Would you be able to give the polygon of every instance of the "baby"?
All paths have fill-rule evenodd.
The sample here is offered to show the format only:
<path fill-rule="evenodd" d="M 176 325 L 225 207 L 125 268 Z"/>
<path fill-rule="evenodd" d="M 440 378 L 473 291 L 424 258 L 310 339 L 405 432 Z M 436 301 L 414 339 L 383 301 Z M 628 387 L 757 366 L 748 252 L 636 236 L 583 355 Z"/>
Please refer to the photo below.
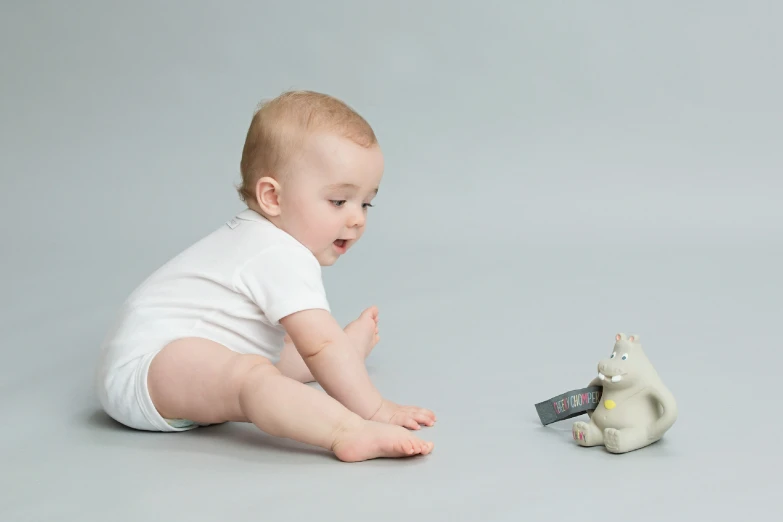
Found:
<path fill-rule="evenodd" d="M 344 103 L 328 95 L 307 91 L 285 93 L 261 106 L 252 119 L 243 148 L 239 194 L 248 207 L 157 270 L 129 296 L 103 344 L 96 382 L 98 395 L 107 414 L 124 425 L 139 430 L 174 432 L 230 421 L 251 422 L 266 433 L 325 448 L 343 461 L 430 454 L 434 445 L 415 436 L 411 431 L 435 424 L 435 414 L 424 408 L 398 405 L 383 398 L 370 380 L 363 360 L 378 341 L 378 308 L 370 307 L 343 330 L 332 316 L 321 278 L 321 266 L 331 266 L 363 236 L 369 208 L 381 182 L 385 161 L 373 130 L 363 118 Z M 304 384 L 316 380 L 327 393 Z"/>

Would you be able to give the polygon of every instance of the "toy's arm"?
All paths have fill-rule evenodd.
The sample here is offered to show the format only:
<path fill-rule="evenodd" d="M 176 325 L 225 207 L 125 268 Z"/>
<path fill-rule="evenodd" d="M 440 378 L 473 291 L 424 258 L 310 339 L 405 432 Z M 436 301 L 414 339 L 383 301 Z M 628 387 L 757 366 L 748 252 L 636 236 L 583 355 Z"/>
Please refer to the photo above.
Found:
<path fill-rule="evenodd" d="M 678 410 L 676 402 L 671 392 L 667 389 L 651 388 L 649 391 L 650 396 L 656 400 L 663 409 L 663 415 L 648 427 L 648 438 L 651 440 L 658 440 L 672 427 L 678 415 Z"/>
<path fill-rule="evenodd" d="M 599 386 L 603 388 L 603 384 L 601 380 L 596 376 L 588 385 L 587 387 Z M 594 410 L 587 410 L 587 414 L 590 419 Z"/>

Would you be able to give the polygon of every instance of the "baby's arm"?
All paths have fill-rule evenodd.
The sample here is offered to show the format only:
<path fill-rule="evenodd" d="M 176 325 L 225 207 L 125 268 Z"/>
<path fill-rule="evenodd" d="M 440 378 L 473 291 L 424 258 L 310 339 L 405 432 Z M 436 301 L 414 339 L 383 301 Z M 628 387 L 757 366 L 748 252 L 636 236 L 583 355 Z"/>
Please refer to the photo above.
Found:
<path fill-rule="evenodd" d="M 344 330 L 330 314 L 321 278 L 320 266 L 314 256 L 301 247 L 281 246 L 266 250 L 244 265 L 235 276 L 236 288 L 259 306 L 270 321 L 282 324 L 312 375 L 328 394 L 362 418 L 418 429 L 420 424 L 433 425 L 434 413 L 419 408 L 399 406 L 383 398 L 370 380 L 363 359 Z"/>
<path fill-rule="evenodd" d="M 348 336 L 329 312 L 322 309 L 311 309 L 294 313 L 280 320 L 306 364 L 317 381 L 327 393 L 364 419 L 370 419 L 382 405 L 383 398 L 371 381 L 364 364 L 353 347 Z"/>
<path fill-rule="evenodd" d="M 317 381 L 326 392 L 362 418 L 390 422 L 415 429 L 419 428 L 419 423 L 431 426 L 434 422 L 434 415 L 430 412 L 418 408 L 402 407 L 384 400 L 369 378 L 364 362 L 344 331 L 328 311 L 321 309 L 311 309 L 294 313 L 280 320 L 306 364 Z"/>

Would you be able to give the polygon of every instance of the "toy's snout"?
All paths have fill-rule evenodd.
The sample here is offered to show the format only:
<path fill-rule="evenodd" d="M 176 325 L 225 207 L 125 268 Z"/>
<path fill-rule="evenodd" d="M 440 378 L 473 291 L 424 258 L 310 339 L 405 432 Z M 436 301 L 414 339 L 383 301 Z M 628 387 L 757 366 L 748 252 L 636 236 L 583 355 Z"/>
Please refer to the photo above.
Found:
<path fill-rule="evenodd" d="M 598 376 L 601 381 L 619 382 L 624 378 L 627 373 L 627 371 L 618 364 L 613 361 L 607 360 L 603 360 L 598 365 Z"/>

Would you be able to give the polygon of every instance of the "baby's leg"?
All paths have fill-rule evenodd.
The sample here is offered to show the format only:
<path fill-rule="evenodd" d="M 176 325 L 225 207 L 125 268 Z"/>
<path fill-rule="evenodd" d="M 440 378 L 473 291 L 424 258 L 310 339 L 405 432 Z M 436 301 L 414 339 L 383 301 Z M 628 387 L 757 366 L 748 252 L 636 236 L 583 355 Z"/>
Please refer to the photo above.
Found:
<path fill-rule="evenodd" d="M 164 418 L 190 420 L 200 423 L 251 422 L 270 435 L 289 438 L 333 451 L 340 460 L 357 461 L 381 457 L 397 457 L 429 453 L 432 449 L 432 443 L 422 441 L 403 427 L 366 421 L 326 394 L 282 375 L 268 360 L 260 356 L 238 354 L 215 342 L 197 338 L 187 338 L 170 343 L 151 362 L 148 377 L 149 393 L 154 405 Z"/>
<path fill-rule="evenodd" d="M 366 358 L 379 340 L 378 329 L 378 309 L 373 306 L 363 311 L 358 318 L 345 327 L 345 332 L 354 342 L 357 350 L 362 358 Z M 284 348 L 281 353 L 280 359 L 276 365 L 283 375 L 303 383 L 313 382 L 315 379 L 295 347 L 290 337 L 286 336 Z"/>

